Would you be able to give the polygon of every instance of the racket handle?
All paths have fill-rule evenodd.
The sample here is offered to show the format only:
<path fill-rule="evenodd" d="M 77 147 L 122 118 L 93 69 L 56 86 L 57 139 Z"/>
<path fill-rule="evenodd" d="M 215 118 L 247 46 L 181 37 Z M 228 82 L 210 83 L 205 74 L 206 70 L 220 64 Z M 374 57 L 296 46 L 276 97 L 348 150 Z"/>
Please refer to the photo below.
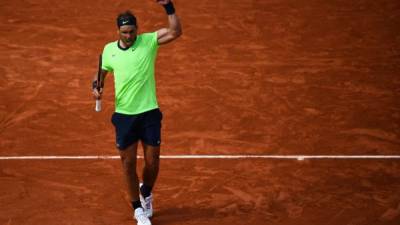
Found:
<path fill-rule="evenodd" d="M 101 110 L 101 100 L 100 99 L 96 99 L 96 103 L 95 110 L 96 112 L 100 112 Z"/>

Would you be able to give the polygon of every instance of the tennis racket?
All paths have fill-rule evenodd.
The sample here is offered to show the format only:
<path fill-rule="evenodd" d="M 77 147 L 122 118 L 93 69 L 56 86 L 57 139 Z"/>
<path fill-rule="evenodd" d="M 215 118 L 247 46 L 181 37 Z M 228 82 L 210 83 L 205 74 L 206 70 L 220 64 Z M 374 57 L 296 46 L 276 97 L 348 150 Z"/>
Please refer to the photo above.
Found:
<path fill-rule="evenodd" d="M 97 88 L 98 92 L 100 92 L 101 86 L 101 77 L 102 61 L 102 56 L 100 53 L 98 66 L 97 81 Z M 102 111 L 101 110 L 101 99 L 99 98 L 97 99 L 96 100 L 95 111 L 98 112 Z"/>

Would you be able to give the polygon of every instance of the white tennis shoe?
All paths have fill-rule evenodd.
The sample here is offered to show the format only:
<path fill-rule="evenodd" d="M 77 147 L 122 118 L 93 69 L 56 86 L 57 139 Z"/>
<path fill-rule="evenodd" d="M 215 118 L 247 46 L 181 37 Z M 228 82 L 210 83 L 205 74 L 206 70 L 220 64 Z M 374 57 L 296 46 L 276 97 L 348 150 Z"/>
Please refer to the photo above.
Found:
<path fill-rule="evenodd" d="M 139 208 L 135 209 L 134 213 L 134 217 L 137 221 L 137 225 L 151 225 L 151 221 L 150 220 L 147 216 L 143 209 L 144 208 Z"/>
<path fill-rule="evenodd" d="M 140 200 L 144 211 L 148 218 L 151 218 L 153 215 L 153 204 L 152 206 L 153 198 L 151 193 L 150 196 L 149 196 L 145 198 L 140 194 Z M 140 187 L 143 185 L 141 182 Z"/>

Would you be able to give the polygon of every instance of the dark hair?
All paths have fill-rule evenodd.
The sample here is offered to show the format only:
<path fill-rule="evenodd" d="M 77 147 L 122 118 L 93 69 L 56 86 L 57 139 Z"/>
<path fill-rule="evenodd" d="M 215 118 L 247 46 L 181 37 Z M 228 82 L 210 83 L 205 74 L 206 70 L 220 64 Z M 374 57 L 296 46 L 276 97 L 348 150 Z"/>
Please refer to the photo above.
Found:
<path fill-rule="evenodd" d="M 128 10 L 124 12 L 119 14 L 116 20 L 118 28 L 123 25 L 135 25 L 133 26 L 137 27 L 137 22 L 136 18 L 133 13 L 129 10 Z"/>

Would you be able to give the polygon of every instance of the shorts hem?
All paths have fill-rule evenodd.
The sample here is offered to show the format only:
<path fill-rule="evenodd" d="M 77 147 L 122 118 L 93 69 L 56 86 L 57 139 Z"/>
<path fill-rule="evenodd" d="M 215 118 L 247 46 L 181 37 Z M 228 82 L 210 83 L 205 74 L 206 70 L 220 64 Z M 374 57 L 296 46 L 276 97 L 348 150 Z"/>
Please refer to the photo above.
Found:
<path fill-rule="evenodd" d="M 115 114 L 116 113 L 127 115 L 136 115 L 144 113 L 152 110 L 160 108 L 157 106 L 153 107 L 152 107 L 145 109 L 135 112 L 122 111 L 120 110 L 115 110 Z"/>

